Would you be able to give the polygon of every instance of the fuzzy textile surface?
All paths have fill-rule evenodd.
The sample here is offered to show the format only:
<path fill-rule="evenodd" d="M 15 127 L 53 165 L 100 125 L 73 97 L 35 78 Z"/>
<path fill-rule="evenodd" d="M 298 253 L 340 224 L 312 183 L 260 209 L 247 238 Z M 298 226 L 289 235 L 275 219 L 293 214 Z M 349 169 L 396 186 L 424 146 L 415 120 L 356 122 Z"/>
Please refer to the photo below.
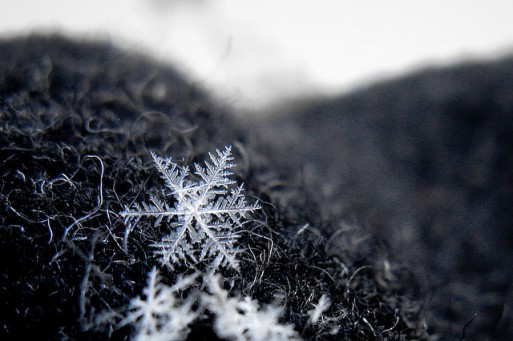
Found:
<path fill-rule="evenodd" d="M 151 269 L 159 264 L 146 245 L 162 233 L 158 228 L 142 233 L 132 233 L 127 247 L 123 247 L 124 224 L 119 215 L 124 206 L 137 202 L 160 183 L 151 161 L 150 151 L 190 164 L 203 161 L 208 152 L 231 144 L 238 165 L 234 172 L 238 182 L 244 183 L 247 198 L 258 198 L 261 207 L 237 242 L 245 248 L 240 257 L 240 271 L 222 269 L 223 287 L 234 296 L 248 297 L 263 304 L 278 304 L 284 307 L 280 322 L 293 325 L 301 339 L 366 340 L 507 339 L 513 337 L 513 209 L 513 60 L 503 60 L 486 64 L 463 65 L 443 70 L 430 70 L 361 90 L 343 97 L 287 104 L 280 113 L 261 120 L 240 120 L 170 67 L 104 43 L 35 36 L 0 41 L 0 334 L 2 341 L 36 334 L 41 339 L 125 340 L 134 335 L 133 327 L 100 319 L 104 312 L 121 312 L 131 299 L 142 294 Z M 205 314 L 191 325 L 189 339 L 217 339 L 211 315 Z M 320 320 L 311 324 L 311 311 L 325 294 L 331 301 Z M 191 270 L 184 267 L 160 272 L 164 282 L 172 284 L 178 275 Z"/>

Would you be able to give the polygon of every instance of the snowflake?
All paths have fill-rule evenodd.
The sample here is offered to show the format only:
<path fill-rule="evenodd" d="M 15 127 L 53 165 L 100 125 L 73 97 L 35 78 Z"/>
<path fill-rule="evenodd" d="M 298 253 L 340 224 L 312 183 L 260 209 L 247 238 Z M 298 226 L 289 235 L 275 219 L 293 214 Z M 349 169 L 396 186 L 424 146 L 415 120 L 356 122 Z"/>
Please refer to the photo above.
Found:
<path fill-rule="evenodd" d="M 126 208 L 121 214 L 127 227 L 125 234 L 125 242 L 128 235 L 138 223 L 141 218 L 154 218 L 154 226 L 158 226 L 164 222 L 172 230 L 169 234 L 153 245 L 156 249 L 155 253 L 161 256 L 162 263 L 169 266 L 174 264 L 185 263 L 192 265 L 213 257 L 212 267 L 216 268 L 223 266 L 239 269 L 236 254 L 241 251 L 234 244 L 238 236 L 237 230 L 243 226 L 247 214 L 260 208 L 258 204 L 248 206 L 243 191 L 243 185 L 233 186 L 237 182 L 230 178 L 232 168 L 236 166 L 232 161 L 231 147 L 225 147 L 224 151 L 216 150 L 217 155 L 209 153 L 210 162 L 205 161 L 205 167 L 195 164 L 194 177 L 187 166 L 181 167 L 169 158 L 163 158 L 151 153 L 156 167 L 165 183 L 169 194 L 175 200 L 171 201 L 164 200 L 154 195 L 150 197 L 150 203 L 135 204 L 132 209 Z"/>

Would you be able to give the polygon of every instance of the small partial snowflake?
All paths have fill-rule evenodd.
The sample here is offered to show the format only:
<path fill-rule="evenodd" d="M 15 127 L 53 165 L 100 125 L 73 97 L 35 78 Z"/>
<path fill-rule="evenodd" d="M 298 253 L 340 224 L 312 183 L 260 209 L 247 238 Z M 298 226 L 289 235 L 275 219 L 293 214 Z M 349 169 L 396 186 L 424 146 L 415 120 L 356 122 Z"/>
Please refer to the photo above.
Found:
<path fill-rule="evenodd" d="M 126 208 L 121 214 L 127 227 L 124 240 L 142 218 L 153 218 L 155 227 L 165 222 L 171 232 L 153 245 L 156 249 L 155 253 L 160 256 L 163 264 L 170 266 L 180 263 L 195 264 L 213 258 L 212 267 L 217 268 L 223 266 L 238 269 L 238 262 L 236 256 L 240 251 L 234 244 L 238 236 L 238 232 L 245 222 L 247 214 L 260 208 L 258 204 L 248 205 L 243 194 L 243 185 L 233 186 L 237 182 L 229 177 L 234 173 L 230 170 L 236 166 L 232 161 L 231 147 L 227 146 L 224 151 L 216 150 L 216 155 L 209 153 L 210 162 L 205 161 L 205 167 L 195 164 L 193 175 L 187 166 L 181 167 L 170 158 L 163 158 L 151 152 L 156 167 L 168 190 L 166 199 L 162 199 L 154 195 L 150 197 L 150 203 L 135 204 L 132 208 Z"/>
<path fill-rule="evenodd" d="M 325 312 L 331 305 L 331 301 L 329 297 L 325 294 L 323 294 L 319 300 L 317 304 L 314 305 L 314 309 L 308 311 L 309 318 L 308 323 L 309 324 L 316 324 L 322 317 Z"/>
<path fill-rule="evenodd" d="M 144 298 L 138 297 L 131 300 L 126 316 L 119 325 L 119 327 L 127 325 L 135 326 L 136 330 L 134 339 L 138 341 L 151 341 L 184 340 L 189 333 L 189 325 L 197 319 L 199 313 L 192 308 L 195 301 L 195 296 L 191 294 L 186 299 L 180 298 L 179 293 L 191 287 L 200 273 L 198 273 L 185 277 L 179 277 L 173 286 L 169 286 L 162 284 L 157 269 L 153 268 L 149 275 L 148 283 L 143 292 Z"/>
<path fill-rule="evenodd" d="M 218 337 L 229 340 L 246 341 L 289 340 L 300 340 L 298 333 L 294 330 L 294 326 L 290 324 L 283 324 L 279 322 L 284 307 L 280 307 L 273 305 L 268 305 L 263 307 L 259 307 L 259 303 L 247 296 L 240 299 L 235 297 L 229 297 L 229 293 L 221 287 L 219 283 L 220 277 L 209 273 L 206 279 L 206 285 L 211 294 L 203 293 L 201 299 L 206 308 L 215 315 L 214 324 L 214 329 Z"/>

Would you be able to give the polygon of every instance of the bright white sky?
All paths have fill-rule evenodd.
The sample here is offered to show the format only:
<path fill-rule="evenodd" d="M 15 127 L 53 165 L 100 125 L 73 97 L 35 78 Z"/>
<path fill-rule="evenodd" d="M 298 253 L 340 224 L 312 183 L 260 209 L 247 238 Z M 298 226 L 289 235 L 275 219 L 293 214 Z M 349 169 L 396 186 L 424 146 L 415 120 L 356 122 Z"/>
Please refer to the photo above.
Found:
<path fill-rule="evenodd" d="M 513 1 L 509 0 L 388 1 L 380 0 L 355 1 L 331 0 L 68 0 L 0 0 L 3 15 L 0 21 L 0 34 L 4 36 L 35 31 L 62 32 L 110 39 L 170 61 L 202 86 L 208 88 L 224 101 L 240 108 L 257 109 L 280 99 L 307 96 L 322 93 L 332 94 L 342 92 L 376 79 L 395 76 L 421 66 L 453 63 L 461 60 L 479 58 L 492 58 L 513 52 Z"/>

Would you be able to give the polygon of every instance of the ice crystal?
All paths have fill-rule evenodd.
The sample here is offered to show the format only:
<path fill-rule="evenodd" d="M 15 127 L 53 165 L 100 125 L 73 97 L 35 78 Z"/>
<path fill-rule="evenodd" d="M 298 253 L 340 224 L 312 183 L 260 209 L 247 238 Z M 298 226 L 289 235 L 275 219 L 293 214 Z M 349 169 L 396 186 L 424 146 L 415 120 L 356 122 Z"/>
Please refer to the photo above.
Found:
<path fill-rule="evenodd" d="M 216 150 L 216 154 L 209 153 L 210 161 L 205 161 L 203 167 L 195 163 L 193 175 L 187 166 L 181 167 L 170 158 L 163 158 L 153 153 L 151 154 L 157 169 L 165 183 L 167 190 L 164 199 L 152 194 L 149 203 L 136 204 L 131 208 L 126 208 L 121 214 L 126 225 L 125 239 L 142 218 L 154 218 L 154 227 L 165 223 L 169 228 L 169 234 L 153 245 L 163 264 L 171 266 L 183 263 L 192 265 L 210 258 L 213 268 L 226 267 L 238 269 L 238 261 L 236 256 L 240 249 L 235 245 L 240 229 L 246 221 L 247 214 L 260 208 L 258 204 L 248 205 L 243 192 L 243 185 L 236 186 L 236 181 L 229 177 L 234 173 L 230 170 L 237 165 L 232 162 L 231 147 L 225 147 L 224 151 Z"/>

